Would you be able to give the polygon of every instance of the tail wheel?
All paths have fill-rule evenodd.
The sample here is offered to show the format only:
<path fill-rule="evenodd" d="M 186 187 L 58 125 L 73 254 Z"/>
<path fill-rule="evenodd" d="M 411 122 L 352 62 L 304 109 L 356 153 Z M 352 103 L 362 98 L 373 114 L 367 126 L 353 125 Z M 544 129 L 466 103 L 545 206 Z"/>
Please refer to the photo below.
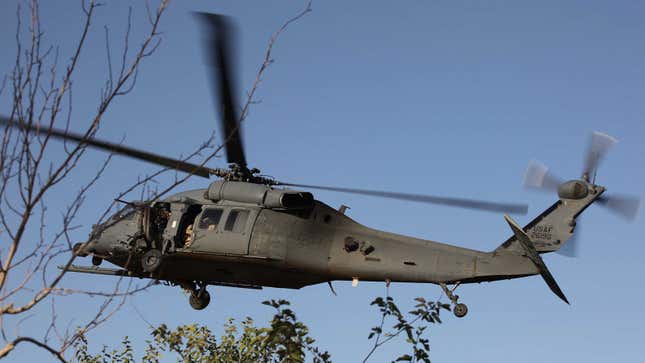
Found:
<path fill-rule="evenodd" d="M 151 249 L 144 254 L 141 259 L 141 263 L 142 267 L 145 272 L 153 272 L 157 270 L 161 264 L 163 258 L 160 250 L 155 249 Z"/>
<path fill-rule="evenodd" d="M 459 318 L 466 316 L 468 309 L 466 305 L 462 303 L 459 303 L 454 306 L 453 311 L 454 315 Z"/>
<path fill-rule="evenodd" d="M 210 302 L 211 298 L 209 293 L 203 288 L 200 292 L 194 292 L 190 294 L 189 301 L 191 307 L 196 310 L 202 310 L 207 307 Z"/>

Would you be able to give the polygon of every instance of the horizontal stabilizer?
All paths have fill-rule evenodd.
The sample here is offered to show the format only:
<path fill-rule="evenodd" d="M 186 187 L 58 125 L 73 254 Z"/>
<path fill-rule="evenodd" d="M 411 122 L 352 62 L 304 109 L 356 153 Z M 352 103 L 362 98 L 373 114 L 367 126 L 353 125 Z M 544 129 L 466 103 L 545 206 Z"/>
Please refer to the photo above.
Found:
<path fill-rule="evenodd" d="M 568 304 L 569 302 L 545 264 L 543 260 L 535 248 L 529 237 L 515 221 L 510 216 L 506 215 L 504 217 L 514 233 L 516 238 L 523 248 L 530 259 L 538 268 L 542 277 L 553 293 L 555 294 Z"/>

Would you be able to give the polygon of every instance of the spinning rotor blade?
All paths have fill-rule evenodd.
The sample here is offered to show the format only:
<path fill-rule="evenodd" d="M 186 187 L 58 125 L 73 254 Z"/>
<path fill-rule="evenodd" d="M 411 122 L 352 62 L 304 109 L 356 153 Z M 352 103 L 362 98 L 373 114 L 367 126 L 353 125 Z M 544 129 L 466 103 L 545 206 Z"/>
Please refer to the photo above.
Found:
<path fill-rule="evenodd" d="M 347 188 L 321 186 L 298 184 L 278 182 L 279 185 L 316 189 L 364 195 L 403 200 L 432 204 L 437 204 L 479 210 L 496 212 L 515 213 L 523 215 L 527 213 L 528 206 L 523 204 L 514 204 L 498 203 L 469 199 L 441 197 L 417 194 L 381 191 Z"/>
<path fill-rule="evenodd" d="M 628 221 L 633 221 L 637 215 L 640 204 L 640 200 L 638 197 L 626 195 L 608 195 L 604 194 L 596 201 L 602 206 L 606 207 L 611 212 Z M 571 258 L 579 257 L 580 251 L 579 237 L 580 229 L 579 223 L 575 228 L 575 232 L 562 248 L 555 252 L 559 254 Z"/>
<path fill-rule="evenodd" d="M 611 212 L 628 221 L 633 221 L 637 216 L 640 204 L 640 198 L 634 196 L 624 195 L 603 195 L 597 200 L 599 204 L 607 208 Z"/>
<path fill-rule="evenodd" d="M 583 179 L 586 175 L 588 181 L 595 179 L 595 174 L 599 164 L 608 151 L 618 140 L 609 135 L 599 132 L 593 132 L 586 156 L 583 172 Z"/>
<path fill-rule="evenodd" d="M 561 179 L 549 172 L 547 166 L 536 160 L 531 160 L 525 173 L 524 178 L 523 185 L 528 188 L 540 189 L 546 191 L 557 191 L 558 186 L 562 183 Z"/>
<path fill-rule="evenodd" d="M 243 167 L 247 166 L 242 140 L 238 113 L 234 101 L 235 94 L 234 89 L 234 71 L 232 62 L 233 24 L 226 16 L 199 12 L 195 14 L 207 24 L 205 49 L 208 53 L 209 71 L 215 95 L 216 112 L 221 113 L 220 122 L 220 128 L 226 148 L 227 163 L 236 164 Z"/>
<path fill-rule="evenodd" d="M 0 125 L 12 127 L 37 133 L 43 135 L 48 135 L 54 138 L 73 141 L 84 144 L 94 148 L 150 162 L 158 165 L 207 178 L 211 175 L 218 175 L 220 171 L 187 162 L 132 148 L 94 138 L 87 138 L 83 135 L 68 131 L 31 125 L 20 124 L 0 115 Z"/>

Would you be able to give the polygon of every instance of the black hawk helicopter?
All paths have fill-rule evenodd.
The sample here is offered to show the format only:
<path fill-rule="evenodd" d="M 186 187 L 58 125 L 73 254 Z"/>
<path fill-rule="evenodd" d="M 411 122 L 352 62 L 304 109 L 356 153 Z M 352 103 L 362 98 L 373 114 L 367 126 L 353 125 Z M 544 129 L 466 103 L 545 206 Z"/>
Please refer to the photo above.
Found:
<path fill-rule="evenodd" d="M 208 24 L 209 52 L 217 104 L 222 106 L 221 126 L 229 169 L 210 168 L 96 139 L 87 139 L 71 132 L 28 125 L 0 116 L 0 122 L 7 127 L 16 127 L 62 139 L 85 143 L 91 147 L 135 158 L 205 178 L 215 176 L 222 179 L 212 182 L 207 188 L 182 192 L 162 200 L 130 203 L 104 223 L 94 226 L 87 242 L 74 246 L 77 256 L 92 256 L 93 267 L 69 266 L 71 272 L 147 278 L 168 282 L 190 291 L 190 306 L 202 310 L 211 302 L 206 286 L 215 285 L 260 289 L 264 286 L 297 289 L 314 284 L 342 280 L 357 284 L 359 280 L 371 281 L 433 283 L 440 285 L 452 303 L 454 315 L 464 317 L 468 309 L 453 291 L 461 284 L 517 278 L 540 274 L 557 297 L 569 303 L 541 258 L 540 254 L 559 250 L 573 234 L 578 216 L 592 203 L 600 201 L 627 218 L 635 216 L 639 200 L 632 198 L 608 198 L 603 195 L 605 188 L 594 183 L 598 163 L 614 140 L 605 134 L 594 134 L 582 178 L 563 183 L 554 177 L 540 164 L 531 163 L 525 179 L 530 186 L 557 190 L 559 200 L 522 228 L 509 215 L 504 215 L 514 234 L 492 252 L 483 252 L 442 243 L 380 231 L 362 225 L 345 215 L 345 206 L 335 209 L 315 199 L 311 193 L 290 188 L 320 189 L 506 213 L 526 213 L 528 206 L 423 195 L 287 183 L 260 175 L 257 169 L 247 166 L 234 99 L 230 59 L 230 26 L 227 19 L 221 15 L 199 13 L 199 17 Z M 121 268 L 116 269 L 98 267 L 104 259 Z"/>

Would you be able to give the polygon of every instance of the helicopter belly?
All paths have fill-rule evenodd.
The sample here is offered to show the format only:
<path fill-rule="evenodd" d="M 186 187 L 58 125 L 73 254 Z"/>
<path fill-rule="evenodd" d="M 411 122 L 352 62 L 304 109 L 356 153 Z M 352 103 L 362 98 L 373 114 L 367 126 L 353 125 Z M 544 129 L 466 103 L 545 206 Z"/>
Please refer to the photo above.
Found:
<path fill-rule="evenodd" d="M 309 285 L 327 281 L 324 277 L 314 274 L 285 267 L 283 261 L 269 259 L 261 257 L 237 256 L 230 256 L 202 253 L 178 253 L 165 262 L 164 269 L 170 272 L 168 280 L 193 280 L 206 281 L 213 284 L 224 283 L 238 285 L 261 286 L 297 289 Z"/>

